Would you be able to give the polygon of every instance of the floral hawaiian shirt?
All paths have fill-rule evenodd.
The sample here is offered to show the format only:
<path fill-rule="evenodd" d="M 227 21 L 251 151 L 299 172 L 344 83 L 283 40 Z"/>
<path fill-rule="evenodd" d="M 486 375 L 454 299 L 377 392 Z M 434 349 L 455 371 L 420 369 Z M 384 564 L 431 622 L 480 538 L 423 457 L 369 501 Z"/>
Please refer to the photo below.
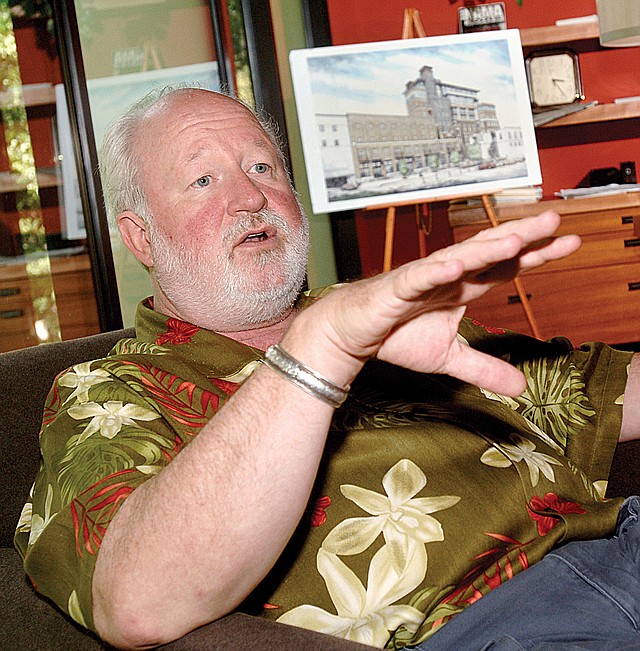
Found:
<path fill-rule="evenodd" d="M 620 502 L 603 498 L 620 425 L 630 354 L 596 343 L 574 349 L 565 338 L 541 341 L 464 319 L 458 335 L 467 344 L 520 366 L 528 379 L 528 390 L 516 399 L 493 394 L 444 376 L 418 374 L 374 360 L 368 363 L 353 384 L 348 400 L 335 414 L 311 500 L 297 530 L 276 566 L 244 604 L 244 611 L 379 647 L 398 648 L 424 640 L 468 605 L 541 558 L 553 547 L 570 540 L 600 537 L 613 531 Z M 215 333 L 154 312 L 147 301 L 138 308 L 135 338 L 121 340 L 106 358 L 74 366 L 57 377 L 46 403 L 41 434 L 42 464 L 17 528 L 16 543 L 33 584 L 80 624 L 93 629 L 91 591 L 93 569 L 103 536 L 115 513 L 130 493 L 172 461 L 260 363 L 262 352 Z"/>

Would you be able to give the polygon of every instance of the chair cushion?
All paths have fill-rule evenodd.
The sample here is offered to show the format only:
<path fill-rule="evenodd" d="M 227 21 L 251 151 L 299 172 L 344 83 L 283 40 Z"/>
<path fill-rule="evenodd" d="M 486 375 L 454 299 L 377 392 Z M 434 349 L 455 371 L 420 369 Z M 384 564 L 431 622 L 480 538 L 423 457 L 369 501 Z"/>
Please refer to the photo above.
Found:
<path fill-rule="evenodd" d="M 0 546 L 5 547 L 12 546 L 15 527 L 36 474 L 39 462 L 38 433 L 40 429 L 44 401 L 55 377 L 59 372 L 75 364 L 105 356 L 119 339 L 133 334 L 133 330 L 121 330 L 78 339 L 42 345 L 0 354 L 0 492 L 3 501 L 0 522 Z"/>
<path fill-rule="evenodd" d="M 612 463 L 611 470 L 607 492 L 607 497 L 626 497 L 632 495 L 640 495 L 640 472 L 637 471 L 640 466 L 640 440 L 633 440 L 618 444 Z"/>
<path fill-rule="evenodd" d="M 76 625 L 49 602 L 37 595 L 26 578 L 20 557 L 14 548 L 0 548 L 0 640 L 0 647 L 17 651 L 58 651 L 62 649 L 71 651 L 78 650 L 95 650 L 108 648 L 95 638 Z"/>
<path fill-rule="evenodd" d="M 25 577 L 20 557 L 14 549 L 2 548 L 0 554 L 0 648 L 14 651 L 90 651 L 110 649 L 91 634 L 76 625 L 49 602 L 38 595 Z M 243 650 L 276 651 L 311 649 L 322 651 L 366 651 L 373 648 L 342 639 L 244 614 L 235 613 L 198 629 L 174 642 L 160 647 L 166 651 L 239 651 Z"/>
<path fill-rule="evenodd" d="M 56 375 L 72 365 L 105 356 L 119 339 L 133 335 L 133 330 L 123 330 L 0 354 L 0 492 L 3 501 L 0 522 L 0 648 L 15 651 L 101 650 L 111 648 L 77 625 L 33 589 L 25 575 L 20 556 L 12 546 L 15 527 L 35 476 L 39 462 L 38 435 L 45 398 Z M 170 651 L 203 650 L 210 651 L 257 649 L 264 651 L 284 651 L 310 648 L 331 651 L 357 651 L 368 647 L 329 636 L 247 615 L 236 613 L 203 627 L 176 641 L 161 648 Z"/>

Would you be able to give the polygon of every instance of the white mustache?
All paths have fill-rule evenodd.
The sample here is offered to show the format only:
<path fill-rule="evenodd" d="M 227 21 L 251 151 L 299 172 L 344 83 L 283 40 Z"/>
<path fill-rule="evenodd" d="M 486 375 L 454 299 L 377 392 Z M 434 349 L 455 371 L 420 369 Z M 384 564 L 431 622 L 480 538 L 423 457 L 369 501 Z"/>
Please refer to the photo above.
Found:
<path fill-rule="evenodd" d="M 252 229 L 259 225 L 269 225 L 275 227 L 278 231 L 286 236 L 290 234 L 291 230 L 287 221 L 277 212 L 267 209 L 241 217 L 227 230 L 222 239 L 225 244 L 231 244 L 237 240 L 244 232 Z"/>

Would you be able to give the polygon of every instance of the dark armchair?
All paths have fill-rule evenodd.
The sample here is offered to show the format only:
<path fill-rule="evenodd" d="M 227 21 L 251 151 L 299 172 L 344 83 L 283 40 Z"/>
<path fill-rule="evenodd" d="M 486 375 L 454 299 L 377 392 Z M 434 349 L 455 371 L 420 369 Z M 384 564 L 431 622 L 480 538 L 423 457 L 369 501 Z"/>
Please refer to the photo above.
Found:
<path fill-rule="evenodd" d="M 129 335 L 129 331 L 119 331 L 0 354 L 0 498 L 2 505 L 0 516 L 0 648 L 13 651 L 90 650 L 107 648 L 99 640 L 76 625 L 35 592 L 24 575 L 20 558 L 13 546 L 14 531 L 39 463 L 38 434 L 44 401 L 55 375 L 71 365 L 104 356 L 118 339 Z M 358 651 L 372 648 L 332 637 L 238 613 L 234 613 L 200 629 L 163 648 L 173 650 L 238 650 L 283 651 L 287 649 L 304 650 Z M 640 441 L 620 445 L 614 461 L 609 491 L 610 495 L 640 494 Z"/>

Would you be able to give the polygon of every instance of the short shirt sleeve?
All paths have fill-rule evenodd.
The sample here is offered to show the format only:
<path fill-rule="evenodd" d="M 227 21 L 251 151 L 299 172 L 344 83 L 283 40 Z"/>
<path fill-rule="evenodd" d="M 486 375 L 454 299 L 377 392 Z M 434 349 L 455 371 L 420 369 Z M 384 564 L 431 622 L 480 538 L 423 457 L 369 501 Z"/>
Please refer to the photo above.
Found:
<path fill-rule="evenodd" d="M 47 398 L 40 438 L 42 461 L 28 502 L 24 507 L 15 538 L 16 547 L 23 557 L 26 572 L 38 591 L 52 600 L 82 626 L 93 629 L 91 588 L 96 557 L 108 526 L 127 497 L 139 486 L 157 473 L 173 459 L 217 410 L 224 394 L 211 382 L 211 391 L 154 365 L 153 356 L 136 355 L 126 359 L 116 357 L 80 364 L 59 375 Z"/>
<path fill-rule="evenodd" d="M 520 368 L 527 378 L 527 388 L 523 395 L 512 400 L 485 393 L 491 399 L 504 401 L 536 427 L 552 438 L 568 458 L 594 482 L 605 485 L 621 430 L 623 398 L 633 353 L 616 349 L 600 342 L 589 342 L 576 347 L 568 339 L 560 337 L 545 341 L 498 328 L 490 328 L 470 319 L 465 319 L 460 330 L 462 336 L 474 347 L 507 360 Z"/>

